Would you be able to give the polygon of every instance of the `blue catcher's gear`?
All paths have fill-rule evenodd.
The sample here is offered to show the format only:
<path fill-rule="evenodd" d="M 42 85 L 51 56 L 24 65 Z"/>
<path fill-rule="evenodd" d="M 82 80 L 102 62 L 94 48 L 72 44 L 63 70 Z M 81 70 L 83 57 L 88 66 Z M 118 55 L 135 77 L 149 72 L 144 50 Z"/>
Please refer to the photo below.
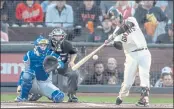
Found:
<path fill-rule="evenodd" d="M 23 98 L 22 98 L 19 96 L 18 95 L 15 99 L 15 102 L 22 102 L 29 101 L 27 99 Z"/>
<path fill-rule="evenodd" d="M 49 46 L 48 48 L 49 42 L 50 41 L 42 36 L 39 36 L 34 42 L 35 47 L 34 50 L 38 55 L 47 53 L 49 50 Z M 38 46 L 43 44 L 47 45 L 46 46 L 46 48 L 44 50 L 40 48 L 42 47 Z"/>
<path fill-rule="evenodd" d="M 112 20 L 118 18 L 119 18 L 120 23 L 124 22 L 123 21 L 123 18 L 122 13 L 118 11 L 115 7 L 111 7 L 108 11 L 107 16 L 110 17 L 108 18 Z"/>
<path fill-rule="evenodd" d="M 30 70 L 28 71 L 23 72 L 23 75 L 20 76 L 22 76 L 21 79 L 21 89 L 20 98 L 21 98 L 24 99 L 22 98 L 28 99 L 28 96 L 30 89 L 31 91 L 33 79 L 35 78 L 35 72 L 31 70 Z"/>
<path fill-rule="evenodd" d="M 51 96 L 53 97 L 51 98 L 54 102 L 58 103 L 63 101 L 64 97 L 64 93 L 59 90 L 57 90 L 53 92 Z"/>

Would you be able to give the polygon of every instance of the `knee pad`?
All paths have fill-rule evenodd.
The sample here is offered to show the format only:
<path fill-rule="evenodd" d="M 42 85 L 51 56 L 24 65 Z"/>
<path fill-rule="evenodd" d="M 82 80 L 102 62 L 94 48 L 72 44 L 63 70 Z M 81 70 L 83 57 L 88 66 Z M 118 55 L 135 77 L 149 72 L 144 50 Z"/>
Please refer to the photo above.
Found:
<path fill-rule="evenodd" d="M 57 90 L 53 92 L 51 96 L 52 96 L 52 100 L 57 103 L 59 103 L 63 101 L 64 97 L 64 93 L 59 90 Z"/>
<path fill-rule="evenodd" d="M 149 92 L 151 90 L 147 87 L 142 87 L 141 96 L 149 96 Z"/>
<path fill-rule="evenodd" d="M 33 80 L 35 77 L 34 71 L 25 71 L 22 76 L 22 80 L 25 82 L 29 82 Z"/>
<path fill-rule="evenodd" d="M 31 72 L 27 71 L 25 72 L 24 72 L 22 76 L 21 89 L 21 93 L 20 94 L 21 98 L 25 98 L 28 99 L 29 92 L 32 87 L 32 82 L 35 77 L 34 72 Z"/>

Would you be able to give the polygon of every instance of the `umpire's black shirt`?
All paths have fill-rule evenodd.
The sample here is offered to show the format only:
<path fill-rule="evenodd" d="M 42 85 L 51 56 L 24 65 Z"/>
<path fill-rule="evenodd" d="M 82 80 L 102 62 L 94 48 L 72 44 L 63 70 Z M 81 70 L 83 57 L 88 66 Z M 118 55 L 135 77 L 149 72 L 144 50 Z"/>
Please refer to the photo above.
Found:
<path fill-rule="evenodd" d="M 72 55 L 70 54 L 76 54 L 77 52 L 75 47 L 72 46 L 74 45 L 70 44 L 72 43 L 66 40 L 64 40 L 60 46 L 61 51 L 60 49 L 60 51 L 56 51 L 55 48 L 55 47 L 52 42 L 51 40 L 51 46 L 52 50 L 59 54 L 61 54 L 59 55 L 63 58 L 61 59 L 65 64 L 68 60 L 68 54 Z"/>
<path fill-rule="evenodd" d="M 70 44 L 72 43 L 66 40 L 64 40 L 60 46 L 60 51 L 56 51 L 55 48 L 55 47 L 52 42 L 51 40 L 51 48 L 54 52 L 59 54 L 61 57 L 62 62 L 66 63 L 65 64 L 65 67 L 62 69 L 57 69 L 57 71 L 61 74 L 65 74 L 67 72 L 68 66 L 68 61 L 67 63 L 69 56 L 68 58 L 69 54 L 71 55 L 72 54 L 76 54 L 77 52 L 75 47 L 72 46 L 74 45 Z"/>

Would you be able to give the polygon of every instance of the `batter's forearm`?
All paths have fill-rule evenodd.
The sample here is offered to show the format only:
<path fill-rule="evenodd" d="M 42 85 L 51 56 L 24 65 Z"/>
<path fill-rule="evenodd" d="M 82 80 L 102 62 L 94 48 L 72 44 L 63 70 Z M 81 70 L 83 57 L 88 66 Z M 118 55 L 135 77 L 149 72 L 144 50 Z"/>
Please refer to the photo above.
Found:
<path fill-rule="evenodd" d="M 116 36 L 121 34 L 125 32 L 134 26 L 135 25 L 131 22 L 128 21 L 120 27 L 115 33 Z"/>

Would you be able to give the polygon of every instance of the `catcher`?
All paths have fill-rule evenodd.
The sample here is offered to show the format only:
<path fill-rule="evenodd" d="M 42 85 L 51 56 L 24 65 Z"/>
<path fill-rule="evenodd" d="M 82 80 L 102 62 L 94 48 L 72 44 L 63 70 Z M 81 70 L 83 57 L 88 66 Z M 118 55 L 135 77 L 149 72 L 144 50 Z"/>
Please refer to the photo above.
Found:
<path fill-rule="evenodd" d="M 17 91 L 21 90 L 19 96 L 14 100 L 17 102 L 29 101 L 29 94 L 31 93 L 35 95 L 41 95 L 36 97 L 46 96 L 47 97 L 54 102 L 58 103 L 63 101 L 64 97 L 64 93 L 57 88 L 57 87 L 52 84 L 52 74 L 50 71 L 46 73 L 43 65 L 43 61 L 51 60 L 53 63 L 57 63 L 53 66 L 56 66 L 56 68 L 60 68 L 63 67 L 63 64 L 60 60 L 59 62 L 60 56 L 61 55 L 55 53 L 49 49 L 49 40 L 41 36 L 34 42 L 35 48 L 34 46 L 34 50 L 29 51 L 24 55 L 23 59 L 25 67 L 21 74 L 19 79 Z M 34 99 L 36 100 L 39 98 Z M 31 98 L 33 99 L 35 98 Z M 30 101 L 32 101 L 31 99 Z"/>
<path fill-rule="evenodd" d="M 49 66 L 46 68 L 52 67 L 49 69 L 50 71 L 54 70 L 60 74 L 64 76 L 68 77 L 68 98 L 69 96 L 68 102 L 78 102 L 78 98 L 76 96 L 76 91 L 78 87 L 77 88 L 78 80 L 78 73 L 76 71 L 72 71 L 71 68 L 72 67 L 73 67 L 75 59 L 76 59 L 77 53 L 76 48 L 74 48 L 70 42 L 66 40 L 65 41 L 66 35 L 67 35 L 63 29 L 59 28 L 55 28 L 49 35 L 50 38 L 50 42 L 51 48 L 55 53 L 60 54 L 61 58 L 61 60 L 64 64 L 64 67 L 62 68 L 58 68 L 54 69 L 54 67 L 50 66 L 46 61 L 44 62 L 45 66 Z"/>

